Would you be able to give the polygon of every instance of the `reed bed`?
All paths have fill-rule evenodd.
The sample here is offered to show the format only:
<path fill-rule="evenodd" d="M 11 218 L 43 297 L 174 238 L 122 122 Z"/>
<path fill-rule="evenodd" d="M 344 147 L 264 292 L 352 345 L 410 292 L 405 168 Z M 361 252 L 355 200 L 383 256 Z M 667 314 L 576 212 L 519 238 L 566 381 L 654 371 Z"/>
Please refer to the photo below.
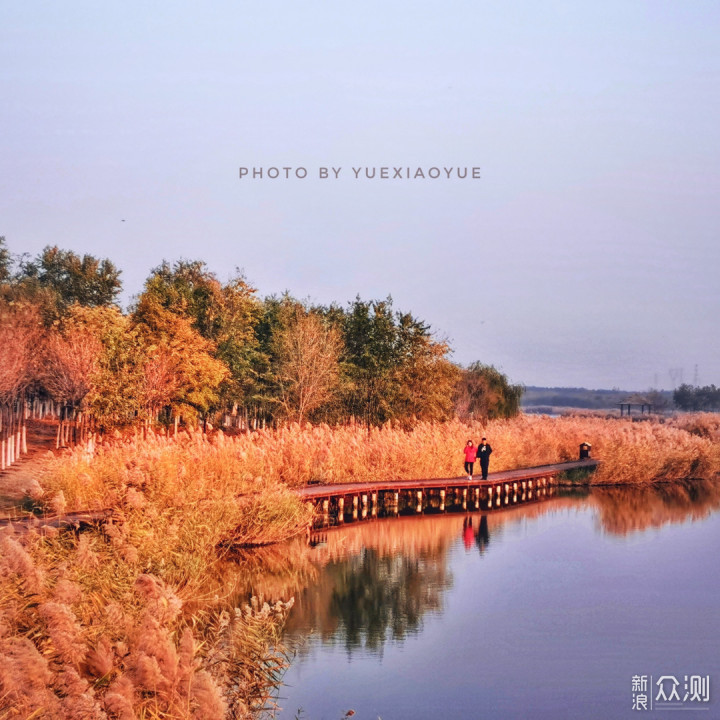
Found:
<path fill-rule="evenodd" d="M 690 477 L 714 478 L 720 469 L 720 421 L 712 414 L 640 422 L 592 417 L 525 417 L 487 423 L 421 423 L 410 431 L 389 425 L 379 428 L 292 425 L 235 436 L 180 432 L 177 437 L 155 434 L 105 440 L 91 454 L 79 448 L 48 460 L 40 478 L 45 509 L 56 513 L 113 508 L 113 520 L 99 529 L 78 533 L 31 534 L 21 539 L 0 534 L 0 720 L 16 717 L 51 718 L 247 718 L 269 701 L 285 662 L 277 641 L 289 604 L 236 606 L 252 568 L 239 566 L 236 572 L 225 572 L 233 546 L 271 544 L 304 530 L 311 517 L 291 489 L 311 481 L 338 482 L 454 476 L 461 474 L 464 442 L 486 435 L 493 448 L 491 471 L 576 459 L 580 442 L 589 441 L 602 464 L 591 480 L 596 483 L 649 483 Z M 279 575 L 277 586 L 293 591 L 313 575 L 313 569 L 303 562 L 294 577 Z"/>
<path fill-rule="evenodd" d="M 188 602 L 182 598 L 187 587 L 164 581 L 159 574 L 149 573 L 115 543 L 115 537 L 87 531 L 79 536 L 44 538 L 32 534 L 20 540 L 5 535 L 0 544 L 0 718 L 83 718 L 170 718 L 222 720 L 226 718 L 253 718 L 259 708 L 269 705 L 287 662 L 278 639 L 291 603 L 279 602 L 272 606 L 255 601 L 238 609 L 216 597 Z"/>
<path fill-rule="evenodd" d="M 292 425 L 229 437 L 220 432 L 210 437 L 199 433 L 180 433 L 175 439 L 161 435 L 115 441 L 99 447 L 93 458 L 77 451 L 57 461 L 42 481 L 48 496 L 63 492 L 59 502 L 74 510 L 113 506 L 134 499 L 126 494 L 133 487 L 157 505 L 176 505 L 198 497 L 228 498 L 244 494 L 256 495 L 283 487 L 298 487 L 310 482 L 329 483 L 453 476 L 462 474 L 462 449 L 468 438 L 477 441 L 486 434 L 494 450 L 491 460 L 491 471 L 547 464 L 576 459 L 580 442 L 591 442 L 593 456 L 604 461 L 594 481 L 605 483 L 647 482 L 688 477 L 711 477 L 720 470 L 720 420 L 713 414 L 698 414 L 634 422 L 628 419 L 576 415 L 564 417 L 526 416 L 483 424 L 462 422 L 420 423 L 412 431 L 389 425 L 370 429 L 356 425 L 331 427 Z"/>
<path fill-rule="evenodd" d="M 595 478 L 596 483 L 641 483 L 690 477 L 711 477 L 720 470 L 720 420 L 713 414 L 698 414 L 634 422 L 628 419 L 576 415 L 564 417 L 526 416 L 483 424 L 462 422 L 420 423 L 412 431 L 389 425 L 368 430 L 364 426 L 290 425 L 231 437 L 219 432 L 211 436 L 197 432 L 170 437 L 162 435 L 114 440 L 99 446 L 92 457 L 78 450 L 51 463 L 41 482 L 58 509 L 92 509 L 144 503 L 161 507 L 182 506 L 193 502 L 261 495 L 314 482 L 328 483 L 452 476 L 462 474 L 462 449 L 468 438 L 477 441 L 486 434 L 494 450 L 491 460 L 491 471 L 547 464 L 576 459 L 580 442 L 591 442 L 593 456 L 604 461 Z"/>
<path fill-rule="evenodd" d="M 236 439 L 238 450 L 254 475 L 277 478 L 292 486 L 299 486 L 311 481 L 326 483 L 456 476 L 462 473 L 463 461 L 462 449 L 469 438 L 477 443 L 484 434 L 492 444 L 491 472 L 578 459 L 579 444 L 586 440 L 593 445 L 593 456 L 604 462 L 592 481 L 598 483 L 644 483 L 694 477 L 712 477 L 720 471 L 720 433 L 714 416 L 683 417 L 663 422 L 657 419 L 638 422 L 626 419 L 573 416 L 557 418 L 521 416 L 511 420 L 490 421 L 486 425 L 456 421 L 441 423 L 422 423 L 409 431 L 389 425 L 369 430 L 351 426 L 332 428 L 325 426 L 301 428 L 295 425 L 276 431 L 269 430 Z"/>
<path fill-rule="evenodd" d="M 234 472 L 237 466 L 224 463 L 222 435 L 209 444 L 206 437 L 196 434 L 173 440 L 160 435 L 109 442 L 91 457 L 80 448 L 47 462 L 41 478 L 46 510 L 63 513 L 77 509 L 113 508 L 113 520 L 100 528 L 79 533 L 31 534 L 20 539 L 7 534 L 0 538 L 0 718 L 181 718 L 251 718 L 271 701 L 286 663 L 279 637 L 290 603 L 235 605 L 237 592 L 232 581 L 218 570 L 233 543 L 265 543 L 283 540 L 306 528 L 311 513 L 285 486 Z"/>

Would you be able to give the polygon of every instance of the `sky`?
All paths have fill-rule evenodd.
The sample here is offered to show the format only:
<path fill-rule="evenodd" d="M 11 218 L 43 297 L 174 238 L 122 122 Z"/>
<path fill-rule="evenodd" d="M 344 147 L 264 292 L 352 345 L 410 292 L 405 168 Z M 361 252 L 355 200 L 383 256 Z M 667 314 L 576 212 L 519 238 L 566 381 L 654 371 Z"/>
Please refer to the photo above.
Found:
<path fill-rule="evenodd" d="M 202 259 L 224 281 L 240 269 L 262 297 L 283 292 L 321 304 L 392 296 L 395 307 L 422 319 L 453 348 L 452 360 L 464 365 L 477 360 L 499 367 L 512 381 L 532 385 L 670 389 L 680 382 L 720 384 L 720 242 L 720 42 L 720 6 L 717 2 L 609 0 L 605 2 L 336 1 L 48 3 L 32 1 L 0 5 L 0 230 L 11 252 L 35 255 L 48 245 L 109 258 L 122 270 L 124 306 L 138 294 L 151 269 L 164 260 Z M 467 168 L 467 178 L 447 177 L 442 168 Z M 328 167 L 342 168 L 337 178 L 318 176 Z M 394 167 L 414 176 L 393 179 Z M 365 168 L 376 168 L 376 178 L 364 178 Z M 282 177 L 267 177 L 274 166 Z"/>

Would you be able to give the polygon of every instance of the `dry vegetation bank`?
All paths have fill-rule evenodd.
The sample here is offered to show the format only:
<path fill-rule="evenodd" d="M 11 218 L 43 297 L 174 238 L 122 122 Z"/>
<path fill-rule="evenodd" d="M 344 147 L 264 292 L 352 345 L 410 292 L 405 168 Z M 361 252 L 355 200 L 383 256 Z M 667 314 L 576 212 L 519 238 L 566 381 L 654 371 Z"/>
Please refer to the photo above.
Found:
<path fill-rule="evenodd" d="M 228 461 L 228 448 L 220 435 L 211 445 L 200 433 L 172 441 L 164 437 L 118 441 L 101 448 L 93 457 L 78 449 L 48 462 L 43 475 L 48 508 L 61 512 L 80 507 L 114 507 L 115 522 L 79 534 L 29 535 L 21 539 L 0 536 L 0 720 L 16 717 L 59 718 L 245 718 L 268 701 L 285 661 L 276 648 L 288 606 L 234 608 L 232 582 L 218 571 L 227 542 L 271 542 L 288 537 L 308 525 L 308 511 L 287 488 L 238 472 L 239 464 Z"/>
<path fill-rule="evenodd" d="M 485 432 L 494 449 L 491 471 L 576 459 L 579 442 L 591 441 L 594 456 L 604 461 L 592 481 L 600 483 L 644 483 L 690 477 L 714 477 L 720 468 L 720 422 L 716 415 L 693 415 L 665 421 L 634 422 L 593 417 L 524 417 L 485 424 L 421 423 L 411 432 L 388 426 L 368 431 L 363 427 L 292 426 L 231 437 L 181 433 L 175 438 L 158 435 L 108 440 L 91 455 L 79 448 L 48 461 L 41 478 L 46 508 L 61 512 L 114 507 L 116 519 L 101 530 L 41 537 L 33 533 L 22 539 L 0 536 L 0 720 L 16 717 L 55 718 L 243 718 L 265 702 L 284 660 L 273 648 L 287 610 L 284 605 L 236 611 L 232 599 L 243 578 L 223 569 L 228 543 L 268 543 L 290 536 L 306 526 L 309 513 L 288 488 L 314 480 L 328 482 L 458 475 L 462 467 L 462 448 L 469 437 L 477 441 Z"/>
<path fill-rule="evenodd" d="M 593 456 L 603 462 L 591 480 L 595 483 L 644 483 L 696 477 L 713 478 L 720 470 L 720 415 L 695 414 L 636 422 L 626 419 L 576 415 L 559 418 L 532 416 L 470 424 L 456 420 L 442 423 L 420 423 L 410 431 L 388 425 L 368 430 L 359 425 L 301 427 L 297 424 L 233 436 L 182 432 L 176 437 L 150 434 L 145 440 L 140 435 L 101 444 L 92 456 L 79 448 L 49 462 L 41 479 L 47 504 L 57 512 L 117 508 L 139 524 L 182 513 L 183 526 L 211 522 L 210 536 L 215 542 L 232 539 L 239 543 L 266 543 L 288 536 L 305 520 L 287 489 L 313 481 L 325 483 L 456 476 L 462 471 L 462 449 L 468 438 L 477 441 L 485 433 L 493 447 L 491 471 L 528 467 L 577 459 L 580 442 L 591 442 Z"/>

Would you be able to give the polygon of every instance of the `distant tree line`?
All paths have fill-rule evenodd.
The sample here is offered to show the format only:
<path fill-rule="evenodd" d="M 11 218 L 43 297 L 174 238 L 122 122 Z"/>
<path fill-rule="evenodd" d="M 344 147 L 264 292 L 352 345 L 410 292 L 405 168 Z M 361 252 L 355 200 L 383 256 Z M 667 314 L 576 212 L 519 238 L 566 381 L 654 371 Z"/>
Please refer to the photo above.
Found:
<path fill-rule="evenodd" d="M 48 401 L 81 439 L 88 432 L 135 424 L 219 422 L 249 429 L 274 422 L 361 422 L 369 427 L 392 421 L 408 426 L 420 420 L 439 421 L 455 416 L 483 418 L 510 417 L 518 412 L 522 386 L 512 385 L 495 367 L 476 363 L 465 370 L 450 361 L 448 344 L 434 338 L 429 326 L 411 314 L 394 310 L 392 299 L 351 301 L 344 305 L 311 305 L 286 295 L 261 299 L 240 272 L 224 283 L 201 261 L 164 262 L 150 272 L 143 290 L 127 313 L 115 304 L 121 289 L 120 272 L 111 261 L 48 246 L 36 258 L 13 257 L 0 237 L 0 403 L 2 428 L 10 429 L 20 422 L 29 401 Z"/>
<path fill-rule="evenodd" d="M 714 385 L 710 385 L 702 387 L 685 384 L 681 384 L 674 392 L 673 398 L 676 407 L 682 410 L 691 411 L 716 411 L 720 410 L 720 389 Z"/>

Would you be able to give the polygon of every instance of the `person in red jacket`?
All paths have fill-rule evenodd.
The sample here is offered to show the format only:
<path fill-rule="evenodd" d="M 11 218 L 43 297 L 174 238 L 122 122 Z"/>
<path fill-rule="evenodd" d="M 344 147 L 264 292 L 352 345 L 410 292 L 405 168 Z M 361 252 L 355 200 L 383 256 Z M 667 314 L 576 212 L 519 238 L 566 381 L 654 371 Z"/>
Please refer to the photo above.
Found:
<path fill-rule="evenodd" d="M 465 472 L 468 473 L 468 480 L 472 480 L 474 460 L 476 459 L 477 449 L 472 441 L 473 440 L 468 440 L 466 445 L 464 449 L 465 457 Z"/>

